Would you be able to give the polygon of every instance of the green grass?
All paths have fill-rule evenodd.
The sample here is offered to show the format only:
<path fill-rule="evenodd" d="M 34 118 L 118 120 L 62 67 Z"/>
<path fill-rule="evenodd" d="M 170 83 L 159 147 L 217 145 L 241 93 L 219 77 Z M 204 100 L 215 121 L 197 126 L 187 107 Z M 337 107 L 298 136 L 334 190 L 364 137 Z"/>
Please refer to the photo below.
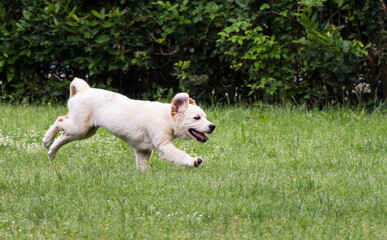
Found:
<path fill-rule="evenodd" d="M 153 156 L 150 171 L 142 173 L 136 169 L 133 150 L 104 130 L 99 130 L 97 135 L 87 140 L 68 144 L 59 151 L 56 159 L 52 163 L 48 160 L 46 150 L 41 147 L 41 137 L 58 116 L 67 113 L 66 108 L 49 106 L 35 107 L 19 105 L 11 106 L 2 104 L 0 111 L 0 239 L 248 239 L 386 239 L 387 229 L 387 115 L 381 111 L 371 114 L 340 109 L 325 111 L 270 107 L 239 107 L 215 108 L 207 110 L 209 120 L 218 125 L 215 133 L 208 136 L 212 139 L 204 145 L 191 141 L 175 141 L 177 146 L 194 156 L 203 156 L 204 165 L 196 169 L 175 166 L 159 159 L 156 152 Z"/>

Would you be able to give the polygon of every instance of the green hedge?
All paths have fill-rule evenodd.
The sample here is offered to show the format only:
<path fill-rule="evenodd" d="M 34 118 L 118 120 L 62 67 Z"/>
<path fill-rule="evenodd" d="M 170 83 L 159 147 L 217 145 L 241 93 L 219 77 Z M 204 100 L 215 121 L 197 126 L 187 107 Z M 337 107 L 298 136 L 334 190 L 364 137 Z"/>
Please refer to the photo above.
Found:
<path fill-rule="evenodd" d="M 221 101 L 230 102 L 249 99 L 276 102 L 291 100 L 325 103 L 344 101 L 348 98 L 361 99 L 362 95 L 369 96 L 373 99 L 387 99 L 386 48 L 386 35 L 385 27 L 387 11 L 381 1 L 369 0 L 352 1 L 336 0 L 300 0 L 259 1 L 245 0 L 141 1 L 119 0 L 112 1 L 52 0 L 32 1 L 28 0 L 0 1 L 0 70 L 1 94 L 3 99 L 31 99 L 52 98 L 63 100 L 67 98 L 69 81 L 75 76 L 88 79 L 93 86 L 113 89 L 134 98 L 157 99 L 169 97 L 176 91 L 186 91 L 196 97 L 209 102 Z"/>

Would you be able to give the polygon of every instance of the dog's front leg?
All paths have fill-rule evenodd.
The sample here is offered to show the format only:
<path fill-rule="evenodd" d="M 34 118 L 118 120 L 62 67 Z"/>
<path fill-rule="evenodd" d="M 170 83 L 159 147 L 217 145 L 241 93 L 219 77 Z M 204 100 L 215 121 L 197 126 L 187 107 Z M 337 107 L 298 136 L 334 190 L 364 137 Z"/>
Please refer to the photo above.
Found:
<path fill-rule="evenodd" d="M 143 171 L 147 170 L 149 168 L 149 164 L 152 153 L 152 150 L 148 151 L 144 150 L 136 150 L 136 164 L 137 168 L 139 168 Z"/>
<path fill-rule="evenodd" d="M 200 157 L 196 157 L 196 158 L 190 156 L 186 153 L 178 149 L 171 143 L 167 143 L 158 147 L 158 151 L 159 155 L 161 158 L 173 163 L 177 165 L 186 165 L 195 167 L 199 167 L 202 163 L 203 161 Z"/>

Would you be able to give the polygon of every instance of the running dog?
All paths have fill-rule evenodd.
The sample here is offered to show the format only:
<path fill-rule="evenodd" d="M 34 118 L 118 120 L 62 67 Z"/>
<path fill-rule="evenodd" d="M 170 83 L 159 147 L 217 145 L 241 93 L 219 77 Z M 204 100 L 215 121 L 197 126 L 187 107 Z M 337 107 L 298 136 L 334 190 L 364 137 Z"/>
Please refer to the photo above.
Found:
<path fill-rule="evenodd" d="M 216 126 L 207 120 L 205 112 L 191 99 L 187 93 L 177 93 L 170 104 L 157 102 L 134 100 L 130 99 L 123 95 L 102 89 L 91 88 L 84 80 L 75 77 L 70 86 L 70 97 L 68 103 L 68 115 L 58 117 L 54 124 L 48 129 L 43 140 L 43 147 L 49 148 L 48 155 L 50 161 L 54 159 L 58 150 L 64 145 L 75 140 L 82 140 L 93 136 L 99 127 L 104 128 L 130 145 L 135 149 L 137 167 L 144 171 L 149 167 L 149 163 L 153 150 L 156 149 L 161 158 L 177 165 L 184 165 L 197 167 L 201 165 L 203 161 L 200 157 L 192 157 L 175 147 L 172 142 L 175 138 L 187 140 L 194 139 L 204 144 L 209 138 L 203 133 L 212 133 Z M 62 135 L 57 139 L 56 135 L 61 131 Z"/>

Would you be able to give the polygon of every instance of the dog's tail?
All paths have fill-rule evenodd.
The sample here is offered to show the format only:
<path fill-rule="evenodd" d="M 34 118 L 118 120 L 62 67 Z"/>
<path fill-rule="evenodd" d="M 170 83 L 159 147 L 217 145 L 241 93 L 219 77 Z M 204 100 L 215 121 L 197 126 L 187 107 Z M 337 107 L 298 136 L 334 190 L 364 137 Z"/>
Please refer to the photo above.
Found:
<path fill-rule="evenodd" d="M 83 80 L 79 78 L 74 78 L 70 85 L 70 98 L 79 93 L 83 92 L 91 87 Z"/>

